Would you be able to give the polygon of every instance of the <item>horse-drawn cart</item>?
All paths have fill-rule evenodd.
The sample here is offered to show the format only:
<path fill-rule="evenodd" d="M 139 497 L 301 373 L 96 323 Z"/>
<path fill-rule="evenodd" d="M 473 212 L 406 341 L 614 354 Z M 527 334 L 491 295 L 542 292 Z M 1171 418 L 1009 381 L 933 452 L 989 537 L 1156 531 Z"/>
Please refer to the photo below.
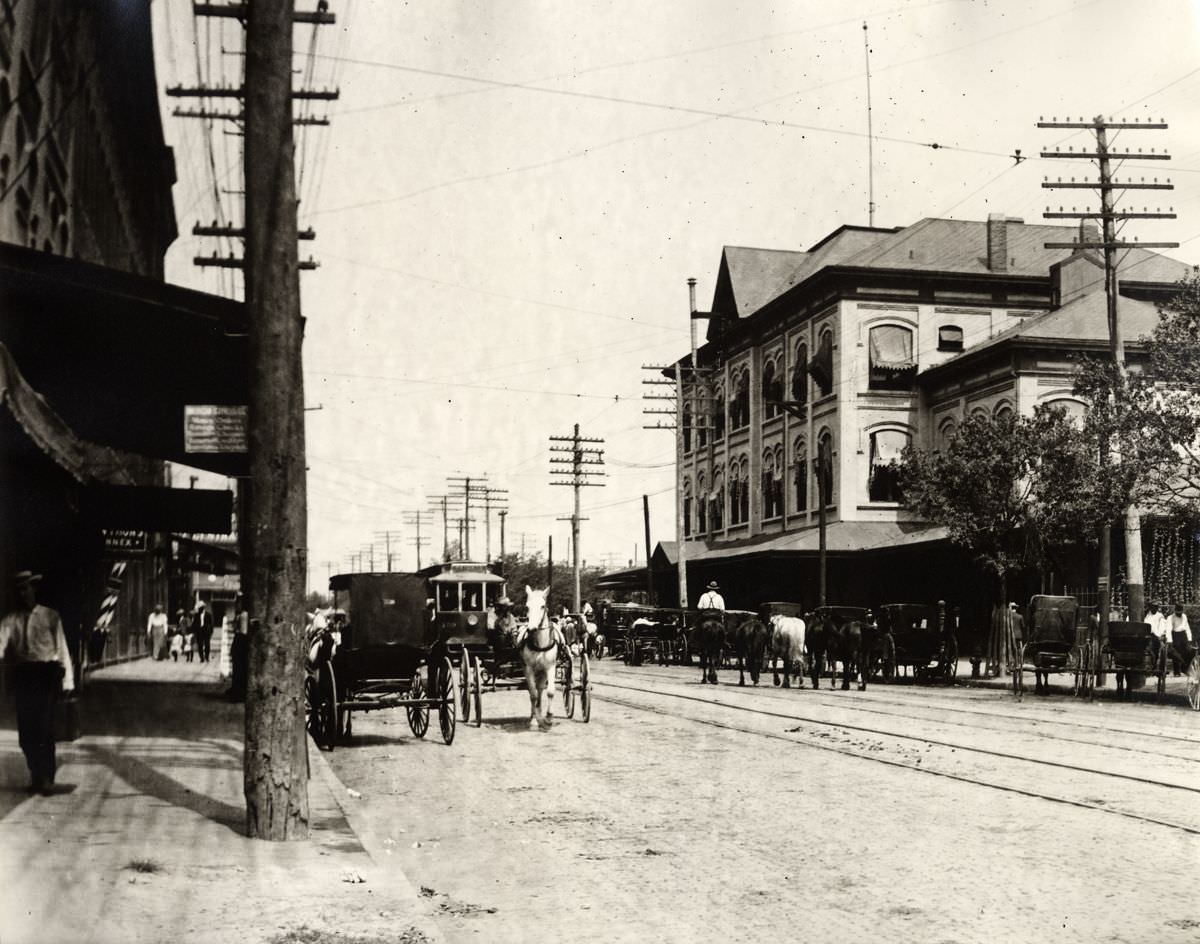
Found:
<path fill-rule="evenodd" d="M 308 729 L 320 747 L 329 750 L 351 738 L 354 713 L 403 707 L 414 736 L 425 737 L 431 709 L 437 711 L 441 734 L 447 746 L 453 742 L 456 728 L 455 680 L 452 665 L 438 641 L 436 627 L 427 608 L 425 579 L 418 575 L 383 573 L 336 574 L 329 582 L 336 606 L 345 611 L 349 622 L 339 631 L 330 626 L 320 630 L 309 642 L 305 690 Z"/>
<path fill-rule="evenodd" d="M 937 604 L 894 603 L 881 606 L 878 614 L 880 666 L 884 680 L 890 681 L 899 670 L 911 668 L 915 680 L 953 680 L 957 672 L 958 648 L 955 632 L 946 624 L 945 608 Z"/>
<path fill-rule="evenodd" d="M 1109 621 L 1107 638 L 1103 640 L 1100 650 L 1100 670 L 1115 672 L 1118 692 L 1123 691 L 1127 685 L 1132 693 L 1131 676 L 1156 677 L 1156 694 L 1161 697 L 1165 693 L 1168 658 L 1168 646 L 1154 638 L 1150 625 L 1144 622 Z"/>
<path fill-rule="evenodd" d="M 1029 604 L 1022 638 L 1009 639 L 1009 652 L 1013 654 L 1010 667 L 1014 692 L 1019 700 L 1024 692 L 1023 672 L 1029 669 L 1035 671 L 1036 681 L 1035 692 L 1039 694 L 1048 691 L 1050 673 L 1072 673 L 1077 691 L 1089 684 L 1096 662 L 1094 644 L 1088 632 L 1077 632 L 1078 602 L 1073 596 L 1034 595 Z"/>

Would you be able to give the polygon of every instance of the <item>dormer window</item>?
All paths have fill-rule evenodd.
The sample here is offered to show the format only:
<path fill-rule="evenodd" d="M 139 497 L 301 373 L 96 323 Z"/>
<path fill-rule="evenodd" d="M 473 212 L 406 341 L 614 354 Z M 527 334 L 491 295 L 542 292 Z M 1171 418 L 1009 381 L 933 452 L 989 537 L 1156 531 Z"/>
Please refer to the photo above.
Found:
<path fill-rule="evenodd" d="M 938 351 L 958 352 L 963 350 L 963 331 L 961 327 L 950 325 L 939 327 L 938 340 Z"/>

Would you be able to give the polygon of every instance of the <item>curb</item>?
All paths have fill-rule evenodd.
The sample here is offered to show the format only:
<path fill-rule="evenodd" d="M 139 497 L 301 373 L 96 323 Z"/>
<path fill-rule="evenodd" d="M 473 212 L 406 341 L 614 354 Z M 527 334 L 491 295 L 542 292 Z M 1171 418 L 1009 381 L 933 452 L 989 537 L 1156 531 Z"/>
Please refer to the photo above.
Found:
<path fill-rule="evenodd" d="M 379 873 L 377 880 L 381 885 L 385 884 L 411 903 L 412 923 L 434 944 L 446 944 L 446 940 L 437 923 L 435 914 L 427 899 L 422 898 L 401 868 L 390 862 L 382 843 L 367 826 L 362 815 L 344 800 L 348 795 L 348 789 L 334 773 L 322 751 L 307 739 L 310 774 L 310 779 L 319 780 L 328 790 L 335 804 Z"/>

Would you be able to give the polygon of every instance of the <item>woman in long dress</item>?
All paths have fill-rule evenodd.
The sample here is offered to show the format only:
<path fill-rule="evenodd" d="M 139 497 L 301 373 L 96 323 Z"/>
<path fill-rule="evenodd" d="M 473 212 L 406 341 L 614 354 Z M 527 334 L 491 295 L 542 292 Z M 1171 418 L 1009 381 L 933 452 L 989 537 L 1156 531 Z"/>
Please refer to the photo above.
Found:
<path fill-rule="evenodd" d="M 149 654 L 152 659 L 161 660 L 166 658 L 166 639 L 168 623 L 168 618 L 161 603 L 155 605 L 153 611 L 148 618 L 147 627 L 147 634 L 149 641 Z"/>

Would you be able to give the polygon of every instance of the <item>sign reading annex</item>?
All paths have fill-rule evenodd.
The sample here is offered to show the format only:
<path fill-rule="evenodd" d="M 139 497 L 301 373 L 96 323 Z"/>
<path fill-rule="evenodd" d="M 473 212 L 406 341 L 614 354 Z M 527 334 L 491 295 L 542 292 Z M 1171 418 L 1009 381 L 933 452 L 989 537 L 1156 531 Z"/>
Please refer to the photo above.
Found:
<path fill-rule="evenodd" d="M 247 407 L 226 405 L 184 405 L 184 447 L 186 453 L 247 453 Z"/>

